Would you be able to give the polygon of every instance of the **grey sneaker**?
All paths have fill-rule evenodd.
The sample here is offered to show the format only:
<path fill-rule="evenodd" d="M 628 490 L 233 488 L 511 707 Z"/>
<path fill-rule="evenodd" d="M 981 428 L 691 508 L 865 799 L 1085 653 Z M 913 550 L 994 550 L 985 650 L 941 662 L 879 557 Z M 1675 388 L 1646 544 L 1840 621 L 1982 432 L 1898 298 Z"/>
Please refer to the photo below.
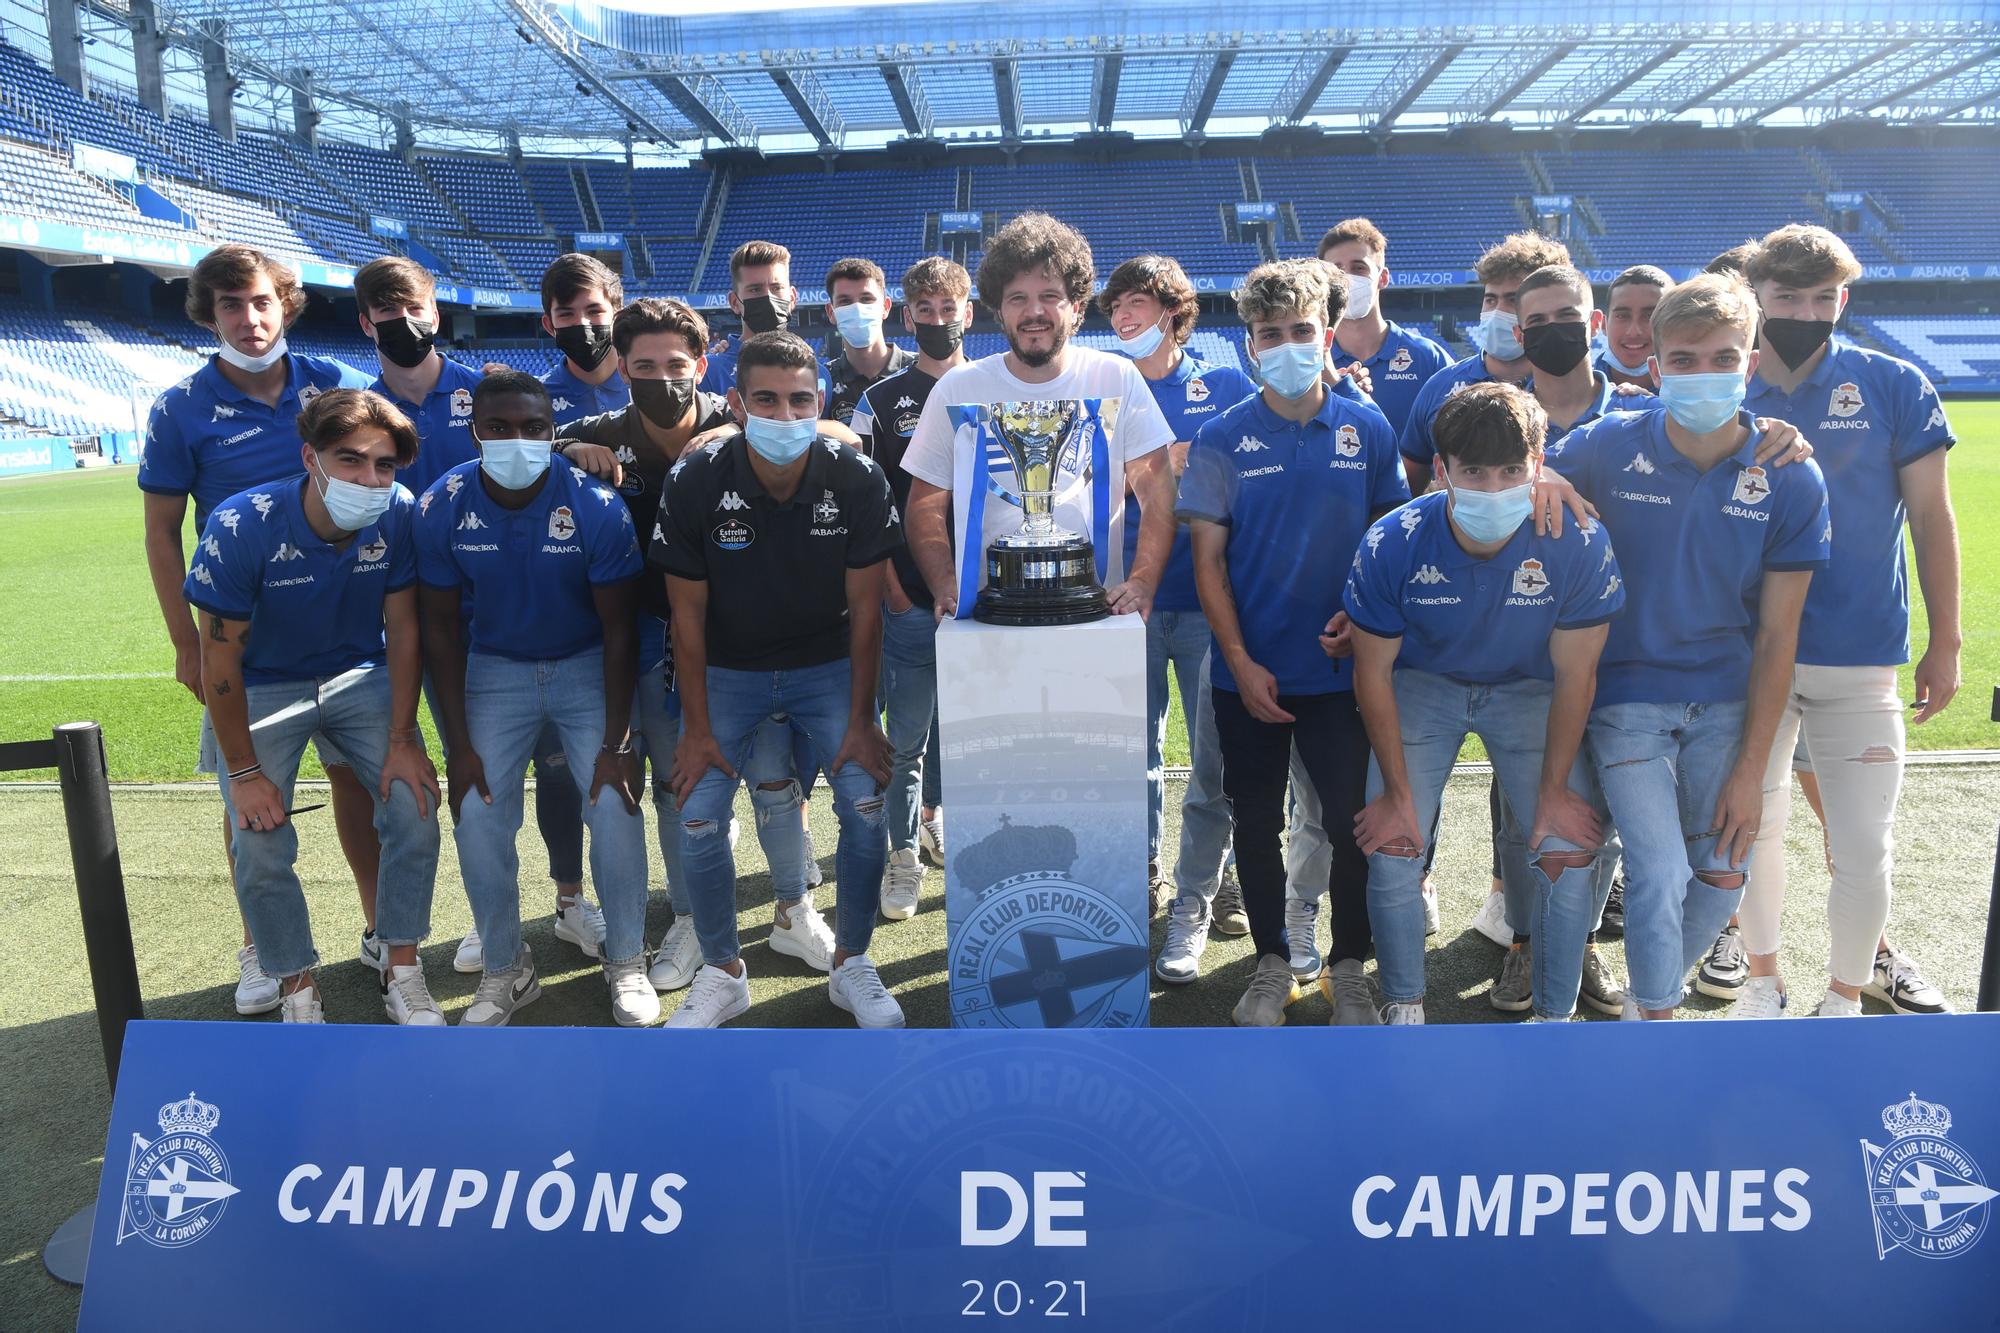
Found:
<path fill-rule="evenodd" d="M 1190 983 L 1198 977 L 1200 960 L 1208 938 L 1212 917 L 1207 905 L 1196 895 L 1184 895 L 1176 900 L 1168 919 L 1165 940 L 1154 966 L 1155 975 L 1164 982 L 1178 985 Z"/>
<path fill-rule="evenodd" d="M 1273 954 L 1260 956 L 1251 981 L 1233 1011 L 1233 1021 L 1240 1026 L 1279 1026 L 1285 1023 L 1285 1008 L 1299 998 L 1300 992 L 1297 981 L 1285 959 Z"/>
<path fill-rule="evenodd" d="M 1489 993 L 1489 1001 L 1494 1008 L 1506 1012 L 1516 1013 L 1528 1010 L 1532 1005 L 1532 941 L 1507 951 L 1499 979 Z"/>
<path fill-rule="evenodd" d="M 516 1010 L 538 998 L 541 993 L 530 950 L 524 943 L 518 953 L 513 967 L 498 971 L 488 970 L 483 972 L 471 1003 L 461 1017 L 460 1026 L 487 1027 L 507 1026 Z"/>
<path fill-rule="evenodd" d="M 1319 979 L 1320 990 L 1334 1007 L 1329 1026 L 1358 1025 L 1380 1025 L 1383 1019 L 1375 1000 L 1373 989 L 1365 976 L 1363 963 L 1356 959 L 1337 960 Z"/>
<path fill-rule="evenodd" d="M 1213 928 L 1216 933 L 1234 937 L 1246 935 L 1251 931 L 1240 884 L 1232 870 L 1225 869 L 1211 908 Z"/>
<path fill-rule="evenodd" d="M 1618 1016 L 1622 1011 L 1624 997 L 1622 988 L 1597 949 L 1592 946 L 1585 951 L 1579 997 L 1583 1003 L 1603 1014 L 1614 1017 Z"/>
<path fill-rule="evenodd" d="M 1324 962 L 1315 942 L 1318 899 L 1296 899 L 1287 894 L 1285 905 L 1285 924 L 1289 945 L 1289 964 L 1295 976 L 1303 983 L 1311 983 L 1319 977 Z"/>

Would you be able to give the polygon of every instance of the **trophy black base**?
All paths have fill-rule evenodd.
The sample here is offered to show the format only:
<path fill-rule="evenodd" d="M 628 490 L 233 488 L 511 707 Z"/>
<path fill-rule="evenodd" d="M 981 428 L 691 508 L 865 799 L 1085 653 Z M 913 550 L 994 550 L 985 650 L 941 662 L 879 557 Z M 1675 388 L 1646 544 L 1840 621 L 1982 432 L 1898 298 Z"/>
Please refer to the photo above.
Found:
<path fill-rule="evenodd" d="M 974 619 L 989 623 L 1013 626 L 1044 626 L 1078 624 L 1103 619 L 1111 613 L 1104 590 L 1097 580 L 1091 543 L 1080 539 L 1058 546 L 1017 546 L 996 542 L 987 549 L 987 584 L 980 592 L 973 611 Z"/>

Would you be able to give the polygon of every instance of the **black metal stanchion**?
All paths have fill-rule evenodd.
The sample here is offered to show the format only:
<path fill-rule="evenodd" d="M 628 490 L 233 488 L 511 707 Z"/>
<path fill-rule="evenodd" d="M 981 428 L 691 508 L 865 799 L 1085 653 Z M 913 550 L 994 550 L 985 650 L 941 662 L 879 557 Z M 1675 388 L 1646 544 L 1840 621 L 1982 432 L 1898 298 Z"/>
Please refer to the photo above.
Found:
<path fill-rule="evenodd" d="M 2000 1011 L 2000 842 L 1997 841 L 1994 873 L 1976 1002 L 1976 1008 L 1983 1012 Z M 1995 686 L 1990 718 L 2000 724 L 2000 686 Z"/>
<path fill-rule="evenodd" d="M 144 1016 L 112 810 L 102 731 L 95 721 L 57 726 L 52 741 L 0 745 L 0 771 L 55 767 L 58 772 L 108 1082 L 115 1089 L 126 1023 Z M 96 1205 L 94 1201 L 58 1227 L 44 1248 L 43 1261 L 50 1274 L 62 1282 L 83 1285 Z"/>

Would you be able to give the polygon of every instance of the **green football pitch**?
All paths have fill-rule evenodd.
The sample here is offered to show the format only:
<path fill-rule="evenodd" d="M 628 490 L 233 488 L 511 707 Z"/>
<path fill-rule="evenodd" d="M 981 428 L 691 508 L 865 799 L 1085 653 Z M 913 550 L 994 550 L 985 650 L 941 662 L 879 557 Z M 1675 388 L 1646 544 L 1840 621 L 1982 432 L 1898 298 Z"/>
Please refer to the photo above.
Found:
<path fill-rule="evenodd" d="M 52 724 L 85 717 L 102 721 L 116 782 L 191 784 L 199 711 L 170 676 L 171 660 L 144 568 L 138 496 L 130 468 L 0 482 L 0 741 L 45 736 Z M 6 832 L 0 863 L 0 1067 L 0 1115 L 11 1128 L 0 1155 L 0 1330 L 73 1327 L 77 1296 L 42 1273 L 38 1247 L 59 1222 L 89 1201 L 100 1166 L 108 1105 L 59 800 L 51 790 L 0 786 Z M 132 784 L 117 791 L 114 803 L 142 988 L 153 1017 L 236 1020 L 230 1004 L 238 926 L 218 843 L 221 802 L 208 784 L 165 789 Z M 1900 810 L 1894 935 L 1961 1010 L 1972 1004 L 2000 804 L 2000 764 L 1913 764 Z M 1956 403 L 1951 408 L 1963 441 L 1951 460 L 1965 565 L 1964 693 L 1947 713 L 1910 736 L 1922 750 L 2000 749 L 2000 730 L 1986 720 L 2000 657 L 2000 404 Z M 1468 928 L 1488 882 L 1484 777 L 1463 774 L 1449 790 L 1437 864 L 1443 926 L 1428 954 L 1432 1022 L 1486 1022 L 1503 1018 L 1485 1002 L 1501 953 Z M 382 1022 L 372 976 L 354 958 L 361 914 L 325 813 L 301 820 L 301 872 L 315 916 L 330 1021 Z M 824 980 L 764 947 L 770 917 L 768 877 L 752 836 L 739 846 L 739 921 L 753 983 L 753 1007 L 739 1025 L 842 1026 L 846 1017 L 825 1001 Z M 544 974 L 545 995 L 520 1021 L 548 1025 L 607 1024 L 607 998 L 595 968 L 551 934 L 550 903 L 532 870 L 544 862 L 531 820 L 522 845 L 526 934 Z M 915 1027 L 948 1023 L 941 876 L 930 871 L 917 917 L 878 925 L 873 953 Z M 1801 800 L 1787 834 L 1791 878 L 1784 962 L 1807 1004 L 1817 998 L 1826 950 L 1825 875 L 1817 829 Z M 1254 962 L 1247 940 L 1215 938 L 1196 985 L 1154 989 L 1153 1022 L 1162 1025 L 1224 1025 Z M 451 971 L 451 951 L 470 914 L 448 845 L 441 864 L 427 974 L 453 1021 L 468 1003 L 474 979 Z M 1328 1007 L 1314 992 L 1290 1010 L 1292 1025 L 1324 1024 Z M 819 850 L 834 848 L 830 812 L 814 802 Z M 657 940 L 668 915 L 663 893 L 654 893 L 647 938 Z M 1725 1007 L 1696 997 L 1687 1016 L 1718 1017 Z M 1186 760 L 1177 711 L 1169 759 Z M 1621 947 L 1606 946 L 1614 972 L 1625 974 Z M 1167 840 L 1178 831 L 1170 787 Z M 632 1040 L 673 1040 L 657 1030 Z"/>

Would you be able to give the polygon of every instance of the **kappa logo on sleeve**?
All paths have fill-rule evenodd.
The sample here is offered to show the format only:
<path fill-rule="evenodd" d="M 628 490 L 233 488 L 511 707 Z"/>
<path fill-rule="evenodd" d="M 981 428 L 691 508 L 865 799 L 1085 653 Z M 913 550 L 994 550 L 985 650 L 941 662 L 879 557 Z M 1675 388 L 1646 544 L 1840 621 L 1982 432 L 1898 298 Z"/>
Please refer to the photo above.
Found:
<path fill-rule="evenodd" d="M 237 510 L 233 508 L 226 508 L 216 512 L 214 517 L 228 531 L 233 535 L 237 532 L 240 517 Z"/>
<path fill-rule="evenodd" d="M 250 499 L 260 518 L 267 519 L 274 505 L 274 497 L 267 493 L 252 493 Z"/>
<path fill-rule="evenodd" d="M 1945 413 L 1941 405 L 1934 409 L 1928 420 L 1926 429 L 1936 430 L 1945 428 L 1947 423 Z"/>
<path fill-rule="evenodd" d="M 1409 582 L 1430 586 L 1441 584 L 1447 584 L 1452 581 L 1434 565 L 1421 565 L 1411 575 Z"/>
<path fill-rule="evenodd" d="M 1647 476 L 1655 475 L 1657 471 L 1656 467 L 1645 453 L 1640 452 L 1621 470 Z"/>
<path fill-rule="evenodd" d="M 200 549 L 209 557 L 218 562 L 222 562 L 222 553 L 220 545 L 212 533 L 203 538 Z"/>
<path fill-rule="evenodd" d="M 1234 447 L 1233 453 L 1248 453 L 1269 450 L 1268 444 L 1252 436 L 1244 435 Z"/>

